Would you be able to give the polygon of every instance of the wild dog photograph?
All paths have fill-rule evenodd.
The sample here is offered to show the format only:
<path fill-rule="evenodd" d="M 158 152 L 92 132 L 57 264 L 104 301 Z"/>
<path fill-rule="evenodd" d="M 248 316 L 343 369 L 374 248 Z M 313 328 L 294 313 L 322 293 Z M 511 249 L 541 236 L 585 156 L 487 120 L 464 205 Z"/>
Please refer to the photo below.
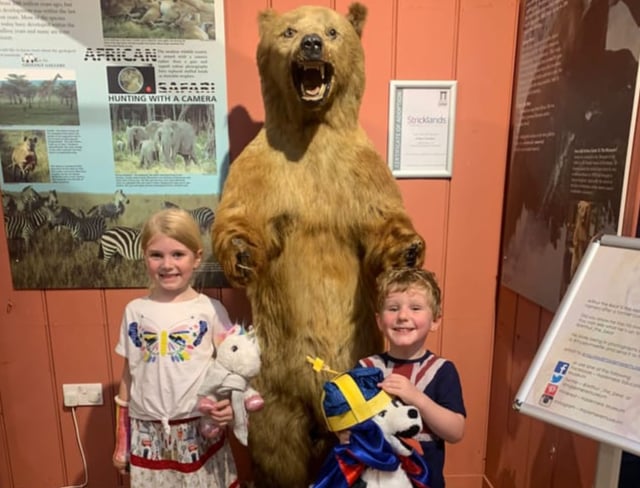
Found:
<path fill-rule="evenodd" d="M 213 105 L 163 104 L 112 104 L 110 108 L 115 170 L 117 174 L 216 174 L 218 170 L 215 149 L 215 126 Z"/>
<path fill-rule="evenodd" d="M 2 191 L 2 202 L 13 284 L 16 289 L 115 288 L 144 287 L 148 286 L 140 242 L 140 230 L 145 220 L 154 212 L 163 208 L 180 207 L 189 212 L 200 226 L 204 247 L 204 259 L 196 274 L 195 285 L 199 288 L 223 286 L 226 282 L 220 267 L 211 252 L 210 230 L 214 220 L 218 197 L 214 195 L 130 195 L 121 187 L 109 194 L 65 193 L 55 189 L 37 190 L 30 184 L 18 191 Z"/>
<path fill-rule="evenodd" d="M 79 125 L 76 79 L 75 71 L 63 69 L 56 70 L 38 69 L 0 69 L 0 125 Z"/>
<path fill-rule="evenodd" d="M 216 39 L 215 20 L 215 5 L 213 0 L 101 0 L 101 6 L 103 33 L 105 38 L 158 38 L 187 39 L 207 41 Z"/>
<path fill-rule="evenodd" d="M 36 182 L 45 183 L 50 181 L 50 171 L 45 130 L 1 130 L 0 135 L 0 162 L 2 166 L 2 179 L 4 183 Z"/>

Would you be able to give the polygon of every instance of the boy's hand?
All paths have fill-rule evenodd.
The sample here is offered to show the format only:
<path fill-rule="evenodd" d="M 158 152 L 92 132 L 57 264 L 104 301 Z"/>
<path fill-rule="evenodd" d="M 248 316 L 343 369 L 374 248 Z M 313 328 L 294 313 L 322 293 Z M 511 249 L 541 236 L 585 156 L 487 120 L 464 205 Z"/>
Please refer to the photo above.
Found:
<path fill-rule="evenodd" d="M 381 387 L 386 393 L 399 398 L 406 404 L 415 405 L 422 394 L 410 380 L 403 376 L 398 374 L 390 374 L 377 386 Z"/>
<path fill-rule="evenodd" d="M 351 431 L 348 429 L 347 429 L 339 431 L 335 432 L 335 433 L 338 438 L 340 444 L 348 444 L 350 440 Z"/>

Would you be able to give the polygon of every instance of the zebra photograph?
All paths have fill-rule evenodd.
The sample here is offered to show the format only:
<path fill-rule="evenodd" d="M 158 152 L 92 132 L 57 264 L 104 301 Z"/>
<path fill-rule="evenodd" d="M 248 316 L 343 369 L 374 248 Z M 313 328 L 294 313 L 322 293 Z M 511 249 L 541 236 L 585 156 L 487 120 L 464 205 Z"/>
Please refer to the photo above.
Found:
<path fill-rule="evenodd" d="M 143 259 L 143 253 L 141 245 L 141 230 L 128 227 L 117 226 L 111 228 L 100 237 L 100 245 L 98 258 L 102 260 L 103 264 L 108 265 L 114 260 L 119 260 L 138 261 Z"/>
<path fill-rule="evenodd" d="M 214 221 L 215 217 L 214 211 L 208 207 L 198 207 L 193 209 L 186 209 L 194 219 L 198 225 L 202 234 L 208 234 L 210 231 Z M 161 208 L 181 208 L 177 204 L 168 201 L 164 201 Z"/>
<path fill-rule="evenodd" d="M 212 254 L 210 234 L 218 198 L 212 195 L 191 196 L 177 195 L 129 195 L 121 188 L 109 194 L 64 193 L 55 189 L 44 191 L 28 185 L 17 191 L 1 193 L 5 235 L 8 243 L 10 264 L 15 289 L 79 288 L 146 288 L 148 283 L 140 241 L 141 228 L 148 217 L 159 209 L 173 207 L 183 208 L 191 214 L 201 230 L 204 249 L 204 259 L 194 278 L 194 285 L 201 289 L 228 285 L 221 268 Z"/>

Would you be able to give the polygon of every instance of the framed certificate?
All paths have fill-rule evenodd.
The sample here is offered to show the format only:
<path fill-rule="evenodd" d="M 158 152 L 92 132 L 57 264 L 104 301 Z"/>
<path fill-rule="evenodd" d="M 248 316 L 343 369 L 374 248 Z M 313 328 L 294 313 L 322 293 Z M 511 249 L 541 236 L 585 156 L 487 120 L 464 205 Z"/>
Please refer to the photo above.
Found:
<path fill-rule="evenodd" d="M 452 160 L 457 81 L 409 81 L 391 80 L 390 85 L 388 163 L 394 176 L 398 178 L 450 178 L 452 174 Z"/>

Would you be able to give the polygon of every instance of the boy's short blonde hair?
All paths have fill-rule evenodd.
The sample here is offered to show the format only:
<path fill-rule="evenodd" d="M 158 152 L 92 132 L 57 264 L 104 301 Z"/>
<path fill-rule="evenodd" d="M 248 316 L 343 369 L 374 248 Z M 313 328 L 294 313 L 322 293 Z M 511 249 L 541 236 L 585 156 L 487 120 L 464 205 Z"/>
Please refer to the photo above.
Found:
<path fill-rule="evenodd" d="M 141 234 L 141 247 L 145 253 L 149 242 L 156 234 L 163 234 L 179 242 L 196 254 L 203 250 L 203 243 L 198 225 L 193 218 L 187 211 L 177 208 L 168 208 L 155 213 L 147 220 L 142 229 Z"/>
<path fill-rule="evenodd" d="M 423 269 L 415 268 L 392 268 L 380 274 L 377 279 L 377 311 L 382 312 L 386 298 L 390 293 L 397 292 L 404 292 L 410 288 L 417 288 L 425 291 L 433 313 L 433 318 L 436 319 L 441 316 L 441 290 L 437 281 L 434 273 Z"/>

